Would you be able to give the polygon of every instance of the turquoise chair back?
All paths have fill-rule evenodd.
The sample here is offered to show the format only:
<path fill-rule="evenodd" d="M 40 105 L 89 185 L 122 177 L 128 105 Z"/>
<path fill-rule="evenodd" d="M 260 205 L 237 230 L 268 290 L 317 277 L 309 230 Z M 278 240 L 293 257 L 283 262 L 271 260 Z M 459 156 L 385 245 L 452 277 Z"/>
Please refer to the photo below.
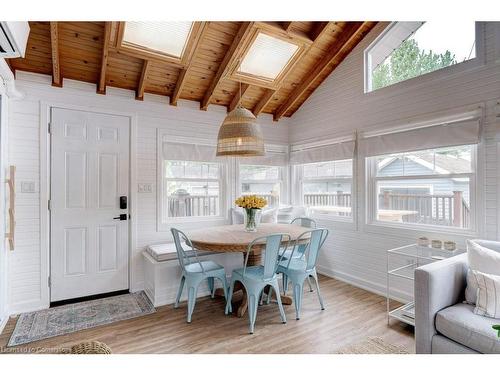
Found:
<path fill-rule="evenodd" d="M 264 259 L 264 265 L 263 280 L 268 280 L 273 278 L 276 273 L 280 256 L 280 249 L 284 253 L 287 249 L 288 245 L 291 241 L 290 235 L 285 233 L 277 233 L 271 235 L 257 238 L 249 244 L 245 257 L 243 276 L 245 275 L 249 254 L 254 251 L 254 247 L 257 245 L 262 245 L 263 240 L 265 240 Z M 283 242 L 287 244 L 283 248 L 282 245 Z"/>
<path fill-rule="evenodd" d="M 195 262 L 199 264 L 204 273 L 204 269 L 202 263 L 199 261 L 196 250 L 193 246 L 190 240 L 185 233 L 175 228 L 171 228 L 171 232 L 173 236 L 174 241 L 180 265 L 184 272 L 186 269 L 186 265 L 194 263 L 190 256 L 189 257 L 182 245 L 182 241 L 188 246 L 189 246 L 194 253 Z"/>
<path fill-rule="evenodd" d="M 294 252 L 301 251 L 302 253 L 301 259 L 304 259 L 306 262 L 306 272 L 310 271 L 315 267 L 319 253 L 319 251 L 326 240 L 328 236 L 329 232 L 326 228 L 319 228 L 303 232 L 294 242 L 292 253 L 289 259 L 288 258 L 287 269 L 292 260 Z"/>
<path fill-rule="evenodd" d="M 316 221 L 310 218 L 306 217 L 296 217 L 298 218 L 294 218 L 290 223 L 291 224 L 299 225 L 300 226 L 310 228 L 316 228 Z"/>

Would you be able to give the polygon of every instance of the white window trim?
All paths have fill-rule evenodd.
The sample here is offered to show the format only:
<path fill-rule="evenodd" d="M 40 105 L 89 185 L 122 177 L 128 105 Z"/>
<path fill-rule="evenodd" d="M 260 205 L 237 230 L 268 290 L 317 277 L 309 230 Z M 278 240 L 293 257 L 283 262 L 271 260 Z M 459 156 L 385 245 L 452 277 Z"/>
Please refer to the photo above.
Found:
<path fill-rule="evenodd" d="M 228 182 L 228 163 L 227 159 L 222 159 L 219 163 L 219 168 L 220 178 L 215 180 L 219 182 L 219 192 L 220 196 L 219 207 L 219 215 L 215 216 L 200 216 L 178 217 L 168 217 L 164 222 L 162 217 L 163 195 L 163 191 L 165 180 L 163 175 L 164 171 L 163 167 L 164 163 L 163 155 L 162 151 L 164 136 L 168 136 L 168 142 L 181 143 L 215 146 L 215 144 L 203 139 L 195 139 L 183 137 L 172 137 L 165 129 L 158 129 L 157 134 L 157 166 L 156 170 L 157 176 L 156 208 L 157 214 L 157 232 L 165 232 L 170 230 L 172 224 L 204 222 L 215 222 L 227 220 L 227 211 L 230 189 Z M 186 178 L 185 180 L 193 181 L 193 179 Z M 208 181 L 213 179 L 202 179 Z"/>
<path fill-rule="evenodd" d="M 453 74 L 459 74 L 482 67 L 486 64 L 485 33 L 485 22 L 476 22 L 475 27 L 476 57 L 466 61 L 462 62 L 421 75 L 374 90 L 372 90 L 371 85 L 372 76 L 371 69 L 370 53 L 372 48 L 381 40 L 383 36 L 389 32 L 393 25 L 399 21 L 394 21 L 389 24 L 373 41 L 364 51 L 364 94 L 372 94 L 384 91 L 385 96 L 387 94 L 385 90 L 388 89 L 396 90 L 410 88 L 414 88 L 419 85 L 427 82 L 431 82 L 448 77 Z"/>
<path fill-rule="evenodd" d="M 387 229 L 406 230 L 410 233 L 415 231 L 419 232 L 442 233 L 453 235 L 468 236 L 472 237 L 478 234 L 477 223 L 478 201 L 477 197 L 478 163 L 478 145 L 472 145 L 472 154 L 471 156 L 472 172 L 468 173 L 437 175 L 397 176 L 376 177 L 376 157 L 369 157 L 365 158 L 365 180 L 366 178 L 365 211 L 366 215 L 365 222 L 367 232 L 386 233 Z M 428 224 L 421 224 L 411 223 L 411 224 L 382 221 L 376 219 L 377 209 L 377 181 L 404 180 L 409 180 L 445 178 L 453 178 L 456 177 L 468 177 L 470 182 L 469 189 L 470 211 L 470 228 L 460 228 Z"/>

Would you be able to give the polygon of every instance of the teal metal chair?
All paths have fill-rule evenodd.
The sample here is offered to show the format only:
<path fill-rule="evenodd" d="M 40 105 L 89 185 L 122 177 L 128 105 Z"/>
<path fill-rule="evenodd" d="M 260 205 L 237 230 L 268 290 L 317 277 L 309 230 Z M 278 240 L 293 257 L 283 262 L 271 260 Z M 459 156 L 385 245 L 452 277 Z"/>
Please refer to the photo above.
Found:
<path fill-rule="evenodd" d="M 303 282 L 311 277 L 315 280 L 317 293 L 320 304 L 322 310 L 324 310 L 324 305 L 319 286 L 318 278 L 316 270 L 316 264 L 320 250 L 327 238 L 329 233 L 327 229 L 320 228 L 307 231 L 301 234 L 296 240 L 292 249 L 292 254 L 290 258 L 286 259 L 280 259 L 277 272 L 283 274 L 283 283 L 284 295 L 287 291 L 289 282 L 293 283 L 294 300 L 296 315 L 296 319 L 300 320 L 300 313 L 303 295 Z M 305 248 L 300 257 L 296 258 L 293 254 L 303 245 Z"/>
<path fill-rule="evenodd" d="M 269 286 L 274 290 L 276 295 L 282 322 L 286 324 L 286 316 L 281 301 L 277 276 L 278 261 L 280 258 L 280 249 L 283 242 L 290 243 L 291 239 L 289 234 L 278 233 L 256 239 L 250 243 L 246 252 L 244 264 L 243 268 L 233 270 L 229 292 L 226 307 L 226 315 L 232 311 L 231 299 L 235 283 L 238 281 L 243 285 L 246 291 L 248 300 L 249 331 L 252 335 L 254 329 L 259 301 L 265 287 Z M 252 266 L 247 266 L 249 256 L 257 244 L 260 246 L 265 242 L 264 265 Z M 271 289 L 268 293 L 271 294 Z"/>
<path fill-rule="evenodd" d="M 200 261 L 197 255 L 197 253 L 190 240 L 183 232 L 172 227 L 171 230 L 175 244 L 179 262 L 182 269 L 182 274 L 179 288 L 174 306 L 174 308 L 178 308 L 179 302 L 183 291 L 184 285 L 186 285 L 188 296 L 188 307 L 187 322 L 190 323 L 195 306 L 199 284 L 207 278 L 209 289 L 211 293 L 211 297 L 214 298 L 215 288 L 215 278 L 219 279 L 222 283 L 224 291 L 224 295 L 227 302 L 227 281 L 224 267 L 212 261 Z M 188 255 L 182 245 L 183 241 L 193 252 L 193 257 Z"/>
<path fill-rule="evenodd" d="M 306 217 L 296 217 L 289 223 L 293 225 L 298 225 L 302 227 L 314 229 L 317 227 L 316 221 L 310 218 Z M 297 249 L 292 256 L 295 258 L 301 258 L 306 248 L 306 245 L 299 245 Z M 293 249 L 289 249 L 282 255 L 282 260 L 286 260 L 291 258 Z M 311 282 L 308 276 L 307 280 L 310 292 L 313 292 L 313 290 Z M 267 302 L 269 304 L 269 296 Z M 283 277 L 287 277 L 284 274 Z"/>

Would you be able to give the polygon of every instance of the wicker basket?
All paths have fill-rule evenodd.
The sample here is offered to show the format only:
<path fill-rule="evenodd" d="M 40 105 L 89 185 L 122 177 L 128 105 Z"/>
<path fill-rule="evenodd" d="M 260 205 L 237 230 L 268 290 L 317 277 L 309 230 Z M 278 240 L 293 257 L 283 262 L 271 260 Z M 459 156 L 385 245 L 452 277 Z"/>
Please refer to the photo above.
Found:
<path fill-rule="evenodd" d="M 112 354 L 111 349 L 105 344 L 101 342 L 97 341 L 90 341 L 84 342 L 72 346 L 70 350 L 72 354 Z"/>

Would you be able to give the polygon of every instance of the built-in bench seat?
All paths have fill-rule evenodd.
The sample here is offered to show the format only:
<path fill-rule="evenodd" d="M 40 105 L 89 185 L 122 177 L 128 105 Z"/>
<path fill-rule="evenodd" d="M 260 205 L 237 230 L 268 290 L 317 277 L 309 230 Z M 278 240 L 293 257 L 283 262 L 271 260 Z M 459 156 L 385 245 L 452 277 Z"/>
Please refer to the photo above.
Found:
<path fill-rule="evenodd" d="M 173 260 L 177 260 L 178 258 L 175 243 L 167 243 L 161 244 L 151 245 L 146 248 L 146 251 L 152 258 L 158 262 Z M 214 253 L 213 252 L 197 251 L 197 256 L 202 256 Z M 194 256 L 194 250 L 189 250 L 185 252 L 189 257 Z M 189 249 L 189 246 L 182 243 L 184 249 Z"/>
<path fill-rule="evenodd" d="M 159 306 L 169 304 L 174 302 L 181 275 L 181 270 L 174 242 L 147 246 L 142 253 L 143 257 L 144 273 L 144 290 L 152 302 L 154 306 Z M 226 270 L 227 275 L 230 276 L 233 268 L 242 267 L 243 257 L 241 253 L 219 253 L 203 251 L 196 251 L 200 260 L 204 260 L 211 259 L 224 266 Z M 200 288 L 198 294 L 200 296 L 209 294 L 207 286 L 204 283 Z M 188 250 L 186 255 L 194 256 L 193 250 Z M 184 246 L 185 250 L 190 246 Z"/>

